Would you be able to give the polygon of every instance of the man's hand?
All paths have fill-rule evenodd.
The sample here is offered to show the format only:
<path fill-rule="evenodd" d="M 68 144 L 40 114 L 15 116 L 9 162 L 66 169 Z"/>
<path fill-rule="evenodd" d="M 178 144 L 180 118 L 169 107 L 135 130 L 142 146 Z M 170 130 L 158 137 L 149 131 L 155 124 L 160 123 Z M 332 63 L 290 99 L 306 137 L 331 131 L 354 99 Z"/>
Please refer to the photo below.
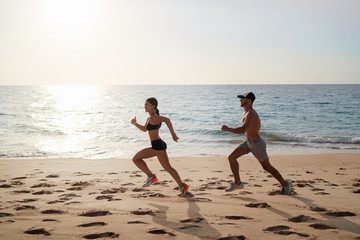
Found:
<path fill-rule="evenodd" d="M 223 131 L 228 131 L 228 126 L 224 125 L 223 125 L 221 129 Z"/>

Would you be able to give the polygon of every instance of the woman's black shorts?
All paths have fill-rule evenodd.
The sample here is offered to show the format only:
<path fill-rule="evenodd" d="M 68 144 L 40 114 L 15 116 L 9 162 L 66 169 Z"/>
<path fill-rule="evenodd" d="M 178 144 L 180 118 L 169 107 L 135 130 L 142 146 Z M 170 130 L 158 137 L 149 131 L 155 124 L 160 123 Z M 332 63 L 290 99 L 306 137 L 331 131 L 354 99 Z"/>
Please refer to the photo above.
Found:
<path fill-rule="evenodd" d="M 151 141 L 152 149 L 157 150 L 166 150 L 167 148 L 167 146 L 165 142 L 161 139 L 156 139 L 158 140 Z"/>

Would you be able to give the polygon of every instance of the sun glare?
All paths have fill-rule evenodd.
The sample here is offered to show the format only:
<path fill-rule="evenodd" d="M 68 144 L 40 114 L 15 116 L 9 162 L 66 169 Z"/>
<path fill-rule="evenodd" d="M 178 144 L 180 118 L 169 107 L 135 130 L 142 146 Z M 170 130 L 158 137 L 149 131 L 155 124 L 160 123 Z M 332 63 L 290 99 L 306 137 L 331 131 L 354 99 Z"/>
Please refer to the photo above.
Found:
<path fill-rule="evenodd" d="M 99 100 L 99 88 L 96 86 L 49 86 L 44 88 L 46 106 L 50 106 L 49 118 L 47 119 L 40 115 L 33 115 L 36 121 L 49 131 L 57 131 L 62 133 L 57 138 L 47 137 L 43 137 L 37 144 L 38 148 L 44 151 L 61 152 L 81 151 L 85 146 L 86 141 L 95 137 L 94 133 L 87 131 L 92 123 L 93 117 L 97 114 L 93 110 L 98 108 Z"/>
<path fill-rule="evenodd" d="M 92 0 L 53 0 L 49 1 L 44 1 L 43 3 L 46 20 L 49 24 L 59 30 L 72 33 L 80 30 L 85 28 L 89 26 L 94 17 L 95 13 L 95 2 Z"/>
<path fill-rule="evenodd" d="M 97 97 L 99 89 L 97 86 L 90 86 L 92 85 L 84 86 L 81 85 L 77 86 L 69 86 L 63 85 L 65 86 L 48 86 L 47 89 L 51 97 L 54 102 L 55 107 L 60 111 L 85 111 L 92 108 L 97 105 L 99 99 Z"/>

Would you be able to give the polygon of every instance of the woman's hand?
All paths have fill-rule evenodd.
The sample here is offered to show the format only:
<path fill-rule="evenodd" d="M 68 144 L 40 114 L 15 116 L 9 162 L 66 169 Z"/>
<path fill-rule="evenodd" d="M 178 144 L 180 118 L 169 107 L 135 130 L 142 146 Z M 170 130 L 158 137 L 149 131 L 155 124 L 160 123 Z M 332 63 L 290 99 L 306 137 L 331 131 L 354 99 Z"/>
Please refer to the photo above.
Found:
<path fill-rule="evenodd" d="M 136 125 L 137 121 L 136 122 L 136 117 L 135 117 L 131 120 L 131 124 Z"/>
<path fill-rule="evenodd" d="M 179 138 L 177 136 L 175 133 L 172 133 L 172 137 L 175 142 L 177 142 Z"/>

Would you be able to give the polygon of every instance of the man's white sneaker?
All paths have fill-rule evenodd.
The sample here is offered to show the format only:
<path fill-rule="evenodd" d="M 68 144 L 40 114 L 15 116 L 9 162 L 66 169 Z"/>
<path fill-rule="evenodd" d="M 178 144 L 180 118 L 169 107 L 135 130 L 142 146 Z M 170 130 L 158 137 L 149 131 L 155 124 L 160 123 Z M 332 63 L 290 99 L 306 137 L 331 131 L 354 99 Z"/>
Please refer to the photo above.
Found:
<path fill-rule="evenodd" d="M 230 192 L 236 190 L 236 189 L 240 189 L 244 188 L 244 187 L 243 183 L 238 184 L 234 183 L 228 188 L 224 190 L 227 192 Z"/>
<path fill-rule="evenodd" d="M 288 186 L 283 186 L 282 189 L 282 195 L 290 195 L 290 193 L 292 182 L 290 181 L 286 181 L 287 185 Z"/>

